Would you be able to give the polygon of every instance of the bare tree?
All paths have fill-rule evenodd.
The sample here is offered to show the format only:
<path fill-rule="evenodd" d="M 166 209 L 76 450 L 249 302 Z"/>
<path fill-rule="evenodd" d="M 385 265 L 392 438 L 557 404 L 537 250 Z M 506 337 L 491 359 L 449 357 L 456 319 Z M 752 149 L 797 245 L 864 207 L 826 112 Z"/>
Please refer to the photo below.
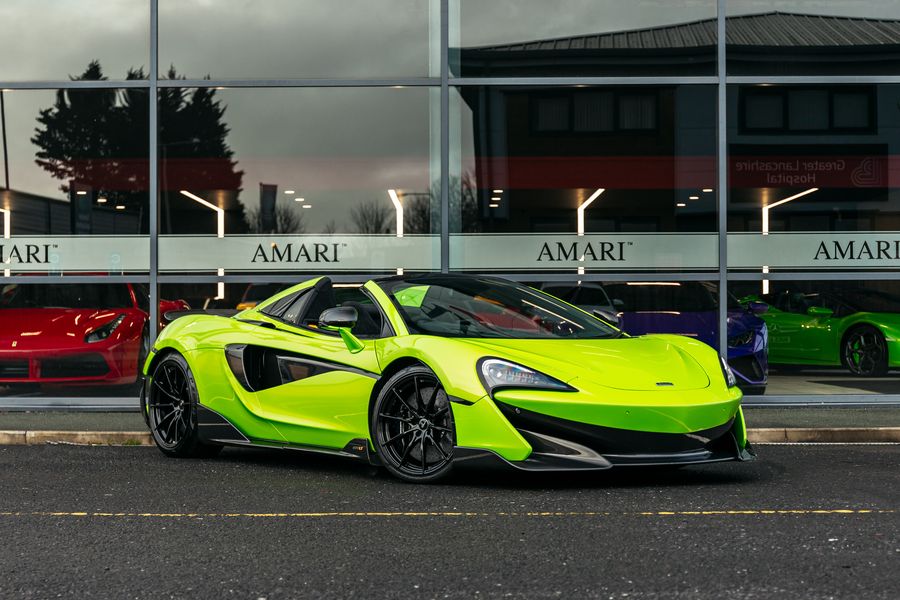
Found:
<path fill-rule="evenodd" d="M 337 232 L 337 228 L 335 220 L 331 219 L 326 225 L 323 229 L 322 234 L 329 235 L 333 234 Z"/>
<path fill-rule="evenodd" d="M 260 214 L 258 206 L 247 211 L 247 225 L 249 233 L 271 233 L 282 234 L 286 233 L 301 234 L 306 232 L 306 227 L 304 215 L 298 213 L 291 205 L 280 204 L 275 206 L 275 228 L 271 231 L 261 231 L 260 224 Z"/>
<path fill-rule="evenodd" d="M 405 194 L 402 199 L 404 214 L 404 226 L 406 233 L 417 234 L 427 234 L 439 229 L 439 211 L 431 209 L 439 207 L 439 202 L 433 202 L 431 192 Z"/>
<path fill-rule="evenodd" d="M 352 208 L 350 214 L 351 220 L 359 233 L 368 234 L 376 234 L 389 233 L 389 225 L 393 210 L 385 201 L 372 200 L 371 201 L 363 202 Z"/>

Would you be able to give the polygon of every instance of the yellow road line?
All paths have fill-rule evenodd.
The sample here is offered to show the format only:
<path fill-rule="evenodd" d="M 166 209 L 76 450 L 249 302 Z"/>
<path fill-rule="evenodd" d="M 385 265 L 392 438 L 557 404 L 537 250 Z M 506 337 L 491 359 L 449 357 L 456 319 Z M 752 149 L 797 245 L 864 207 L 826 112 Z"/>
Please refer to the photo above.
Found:
<path fill-rule="evenodd" d="M 190 519 L 213 518 L 328 518 L 364 517 L 373 518 L 421 517 L 446 517 L 455 518 L 464 517 L 603 517 L 709 516 L 782 515 L 845 515 L 890 514 L 897 513 L 896 509 L 742 509 L 738 510 L 673 511 L 611 512 L 548 511 L 538 512 L 466 512 L 444 511 L 406 512 L 295 512 L 249 513 L 240 512 L 224 513 L 102 512 L 36 511 L 0 511 L 0 517 L 89 517 L 112 518 L 185 518 Z"/>

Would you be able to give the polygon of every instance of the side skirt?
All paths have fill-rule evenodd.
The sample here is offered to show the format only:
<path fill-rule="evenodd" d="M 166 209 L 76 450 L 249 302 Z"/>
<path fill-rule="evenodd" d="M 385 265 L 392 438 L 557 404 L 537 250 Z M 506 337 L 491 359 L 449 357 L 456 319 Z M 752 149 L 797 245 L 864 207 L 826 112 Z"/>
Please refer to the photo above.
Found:
<path fill-rule="evenodd" d="M 296 444 L 274 440 L 264 440 L 250 439 L 241 432 L 226 418 L 219 413 L 201 404 L 197 408 L 197 419 L 200 439 L 206 443 L 240 447 L 292 450 L 366 461 L 372 464 L 379 464 L 370 451 L 368 441 L 364 439 L 353 439 L 342 449 Z"/>

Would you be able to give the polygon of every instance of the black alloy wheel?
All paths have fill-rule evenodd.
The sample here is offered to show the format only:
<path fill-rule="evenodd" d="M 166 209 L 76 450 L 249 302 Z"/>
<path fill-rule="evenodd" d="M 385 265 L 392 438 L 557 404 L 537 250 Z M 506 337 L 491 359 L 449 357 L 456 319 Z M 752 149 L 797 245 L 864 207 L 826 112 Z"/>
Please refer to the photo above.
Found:
<path fill-rule="evenodd" d="M 171 353 L 163 357 L 155 364 L 147 381 L 147 398 L 148 420 L 153 438 L 157 446 L 164 454 L 174 457 L 208 457 L 217 454 L 221 449 L 220 445 L 204 444 L 199 438 L 196 413 L 198 398 L 195 382 L 189 366 L 181 354 Z"/>
<path fill-rule="evenodd" d="M 888 354 L 886 342 L 882 333 L 875 327 L 868 325 L 862 325 L 854 328 L 846 334 L 842 346 L 842 358 L 845 365 L 853 375 L 871 377 L 886 375 L 888 369 Z"/>
<path fill-rule="evenodd" d="M 403 369 L 391 377 L 382 388 L 374 405 L 373 424 L 373 438 L 377 452 L 383 464 L 393 475 L 410 482 L 434 482 L 448 474 L 452 466 L 452 456 L 455 443 L 455 429 L 449 399 L 436 375 L 425 366 L 412 366 Z"/>

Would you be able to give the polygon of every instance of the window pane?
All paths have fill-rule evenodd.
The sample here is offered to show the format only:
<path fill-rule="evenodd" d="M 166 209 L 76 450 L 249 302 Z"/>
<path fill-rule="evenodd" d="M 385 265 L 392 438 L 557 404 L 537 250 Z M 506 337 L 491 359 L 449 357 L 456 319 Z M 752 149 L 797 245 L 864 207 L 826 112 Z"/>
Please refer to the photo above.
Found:
<path fill-rule="evenodd" d="M 836 128 L 853 129 L 866 129 L 872 126 L 872 118 L 870 108 L 870 98 L 867 94 L 851 93 L 835 93 L 833 98 L 834 106 L 834 125 Z"/>
<path fill-rule="evenodd" d="M 666 74 L 713 75 L 716 69 L 716 2 L 712 0 L 684 0 L 677 2 L 598 0 L 450 0 L 450 72 L 456 76 L 483 76 L 662 75 Z"/>
<path fill-rule="evenodd" d="M 0 90 L 5 116 L 5 148 L 0 148 L 8 162 L 8 181 L 3 182 L 9 189 L 0 189 L 0 212 L 4 225 L 4 239 L 0 245 L 0 259 L 12 273 L 105 273 L 144 272 L 149 269 L 148 208 L 148 151 L 149 145 L 148 94 L 144 89 L 70 90 Z"/>
<path fill-rule="evenodd" d="M 136 397 L 139 391 L 139 366 L 149 352 L 149 315 L 137 284 L 120 283 L 62 284 L 4 283 L 0 288 L 0 396 L 28 398 L 38 396 Z"/>
<path fill-rule="evenodd" d="M 85 74 L 87 64 L 94 62 L 105 78 L 113 80 L 130 79 L 146 79 L 150 53 L 149 34 L 150 3 L 146 0 L 118 0 L 114 2 L 78 2 L 71 0 L 4 0 L 0 5 L 0 81 L 65 80 Z"/>
<path fill-rule="evenodd" d="M 789 122 L 789 128 L 794 131 L 811 130 L 827 130 L 829 125 L 829 93 L 825 90 L 796 90 L 788 92 Z"/>
<path fill-rule="evenodd" d="M 900 5 L 894 0 L 845 1 L 841 0 L 727 0 L 726 37 L 727 70 L 729 74 L 769 74 L 830 75 L 895 74 L 900 72 L 900 62 L 897 58 L 900 47 Z"/>
<path fill-rule="evenodd" d="M 728 86 L 729 106 L 738 108 L 729 112 L 728 142 L 730 191 L 728 197 L 729 267 L 758 271 L 775 270 L 821 270 L 896 269 L 900 264 L 900 197 L 893 175 L 900 142 L 900 129 L 891 114 L 900 102 L 900 86 L 895 84 L 845 85 L 822 84 L 798 86 Z M 774 98 L 789 105 L 790 117 L 783 128 L 753 129 L 747 125 L 760 123 L 750 114 L 754 105 L 751 98 Z"/>
<path fill-rule="evenodd" d="M 160 269 L 167 271 L 211 270 L 246 271 L 284 270 L 299 271 L 430 269 L 439 267 L 439 166 L 437 158 L 437 90 L 424 88 L 342 88 L 212 89 L 164 89 L 160 91 L 160 230 L 164 237 L 160 251 Z"/>
<path fill-rule="evenodd" d="M 439 0 L 342 0 L 338 2 L 321 0 L 159 0 L 159 29 L 160 77 L 170 79 L 185 74 L 188 78 L 239 79 L 335 78 L 364 79 L 394 77 L 439 76 Z"/>
<path fill-rule="evenodd" d="M 767 325 L 770 374 L 767 394 L 839 394 L 872 395 L 897 392 L 900 381 L 900 350 L 897 333 L 900 326 L 900 281 L 834 281 L 808 280 L 774 281 L 766 282 L 730 281 L 729 290 L 740 302 L 743 308 L 757 314 Z"/>
<path fill-rule="evenodd" d="M 716 269 L 715 130 L 715 88 L 703 85 L 630 88 L 624 87 L 461 86 L 451 94 L 450 203 L 451 269 L 496 270 L 529 269 L 574 271 L 587 268 L 640 269 Z"/>
<path fill-rule="evenodd" d="M 780 129 L 784 127 L 784 103 L 781 94 L 749 93 L 745 97 L 743 122 L 745 129 Z"/>

